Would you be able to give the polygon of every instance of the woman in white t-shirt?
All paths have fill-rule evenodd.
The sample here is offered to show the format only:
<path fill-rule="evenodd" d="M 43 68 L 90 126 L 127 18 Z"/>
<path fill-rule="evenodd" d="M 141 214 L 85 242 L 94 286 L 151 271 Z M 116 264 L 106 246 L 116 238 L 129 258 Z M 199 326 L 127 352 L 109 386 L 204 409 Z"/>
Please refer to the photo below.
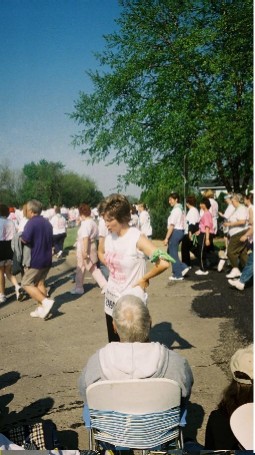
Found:
<path fill-rule="evenodd" d="M 66 237 L 67 221 L 65 217 L 60 213 L 60 207 L 56 206 L 55 209 L 55 214 L 50 220 L 50 222 L 53 227 L 53 242 L 54 252 L 59 259 L 62 255 L 64 246 L 64 241 Z"/>
<path fill-rule="evenodd" d="M 91 217 L 91 209 L 86 203 L 82 203 L 79 208 L 81 223 L 77 236 L 77 264 L 75 282 L 75 288 L 71 292 L 71 294 L 83 295 L 84 291 L 83 285 L 85 272 L 89 271 L 104 293 L 107 282 L 101 271 L 97 266 L 98 259 L 97 250 L 98 227 L 95 221 Z"/>
<path fill-rule="evenodd" d="M 99 253 L 99 259 L 109 268 L 109 276 L 105 296 L 105 309 L 108 335 L 109 341 L 119 341 L 118 335 L 114 333 L 112 322 L 112 313 L 114 305 L 122 295 L 132 293 L 146 301 L 146 295 L 145 291 L 151 278 L 161 273 L 169 267 L 169 258 L 154 245 L 139 229 L 129 226 L 130 218 L 130 204 L 127 198 L 120 194 L 115 194 L 106 198 L 104 208 L 104 219 L 109 232 L 105 239 L 104 248 Z M 145 255 L 151 258 L 151 262 L 156 263 L 150 271 L 146 273 L 146 262 Z"/>
<path fill-rule="evenodd" d="M 184 236 L 182 240 L 181 247 L 181 252 L 182 262 L 189 266 L 191 265 L 190 256 L 190 251 L 193 251 L 195 254 L 195 247 L 192 240 L 194 235 L 199 229 L 199 225 L 200 217 L 198 209 L 196 207 L 196 200 L 195 196 L 191 195 L 186 197 L 186 204 L 188 211 L 186 215 Z M 194 238 L 196 239 L 196 235 Z"/>
<path fill-rule="evenodd" d="M 180 261 L 179 257 L 178 252 L 179 245 L 183 238 L 184 234 L 185 217 L 182 205 L 179 202 L 179 197 L 178 193 L 170 193 L 169 199 L 169 203 L 172 208 L 170 215 L 167 221 L 167 233 L 164 242 L 165 245 L 168 246 L 167 252 L 175 261 L 172 266 L 172 276 L 169 277 L 169 280 L 179 281 L 184 279 L 183 278 L 189 270 L 188 265 Z"/>
<path fill-rule="evenodd" d="M 232 199 L 232 203 L 235 209 L 231 216 L 229 217 L 228 221 L 224 222 L 224 226 L 229 228 L 229 243 L 227 253 L 228 258 L 232 267 L 231 272 L 227 275 L 227 278 L 237 278 L 242 274 L 239 268 L 239 264 L 243 268 L 247 261 L 247 243 L 240 240 L 243 235 L 248 230 L 247 213 L 247 208 L 243 204 L 243 198 L 241 194 L 233 194 Z"/>
<path fill-rule="evenodd" d="M 139 203 L 138 205 L 138 209 L 139 217 L 138 226 L 140 230 L 147 238 L 151 238 L 152 236 L 152 229 L 149 212 L 148 212 L 145 204 L 143 203 Z"/>

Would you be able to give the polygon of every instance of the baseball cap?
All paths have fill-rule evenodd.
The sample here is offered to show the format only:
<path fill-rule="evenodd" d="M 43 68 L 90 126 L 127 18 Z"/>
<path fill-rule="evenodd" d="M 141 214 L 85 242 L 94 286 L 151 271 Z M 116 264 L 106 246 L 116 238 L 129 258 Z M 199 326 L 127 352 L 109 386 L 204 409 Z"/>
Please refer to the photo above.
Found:
<path fill-rule="evenodd" d="M 244 384 L 253 384 L 253 344 L 252 344 L 244 348 L 237 350 L 231 359 L 230 364 L 230 368 L 234 379 L 238 382 Z M 237 372 L 245 373 L 249 378 L 239 378 Z"/>

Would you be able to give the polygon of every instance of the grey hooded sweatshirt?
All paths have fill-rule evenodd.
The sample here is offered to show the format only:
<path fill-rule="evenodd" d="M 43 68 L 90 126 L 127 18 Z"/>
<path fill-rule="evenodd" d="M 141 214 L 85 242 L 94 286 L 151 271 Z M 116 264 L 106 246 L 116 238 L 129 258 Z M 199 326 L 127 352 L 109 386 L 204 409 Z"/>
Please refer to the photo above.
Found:
<path fill-rule="evenodd" d="M 188 399 L 190 395 L 193 382 L 193 377 L 191 369 L 186 359 L 178 354 L 157 342 L 145 343 L 127 343 L 113 342 L 108 344 L 90 357 L 86 366 L 82 372 L 79 382 L 80 393 L 86 403 L 86 388 L 91 384 L 100 380 L 119 380 L 153 378 L 166 378 L 174 380 L 180 385 L 183 399 Z"/>

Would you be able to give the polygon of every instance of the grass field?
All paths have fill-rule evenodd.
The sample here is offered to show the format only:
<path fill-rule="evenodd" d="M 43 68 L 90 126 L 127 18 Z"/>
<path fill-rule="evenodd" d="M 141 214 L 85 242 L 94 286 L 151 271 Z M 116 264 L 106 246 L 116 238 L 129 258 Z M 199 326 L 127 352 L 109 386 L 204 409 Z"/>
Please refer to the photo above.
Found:
<path fill-rule="evenodd" d="M 78 228 L 76 227 L 74 228 L 69 228 L 67 231 L 67 236 L 65 240 L 64 247 L 65 249 L 69 249 L 72 248 L 76 241 Z M 224 249 L 225 247 L 223 238 L 217 237 L 214 241 L 215 246 L 220 249 Z"/>

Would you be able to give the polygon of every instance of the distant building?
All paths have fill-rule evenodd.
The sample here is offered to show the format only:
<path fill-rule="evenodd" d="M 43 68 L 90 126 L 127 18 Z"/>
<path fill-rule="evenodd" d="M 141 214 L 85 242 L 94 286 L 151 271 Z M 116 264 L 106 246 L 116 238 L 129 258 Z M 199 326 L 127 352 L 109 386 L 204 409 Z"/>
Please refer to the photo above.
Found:
<path fill-rule="evenodd" d="M 213 190 L 215 194 L 215 197 L 218 198 L 220 194 L 221 193 L 225 193 L 227 194 L 228 192 L 225 186 L 223 185 L 221 185 L 216 182 L 212 182 L 208 181 L 209 182 L 205 182 L 200 186 L 199 187 L 199 191 L 201 194 L 205 191 L 209 189 Z"/>

